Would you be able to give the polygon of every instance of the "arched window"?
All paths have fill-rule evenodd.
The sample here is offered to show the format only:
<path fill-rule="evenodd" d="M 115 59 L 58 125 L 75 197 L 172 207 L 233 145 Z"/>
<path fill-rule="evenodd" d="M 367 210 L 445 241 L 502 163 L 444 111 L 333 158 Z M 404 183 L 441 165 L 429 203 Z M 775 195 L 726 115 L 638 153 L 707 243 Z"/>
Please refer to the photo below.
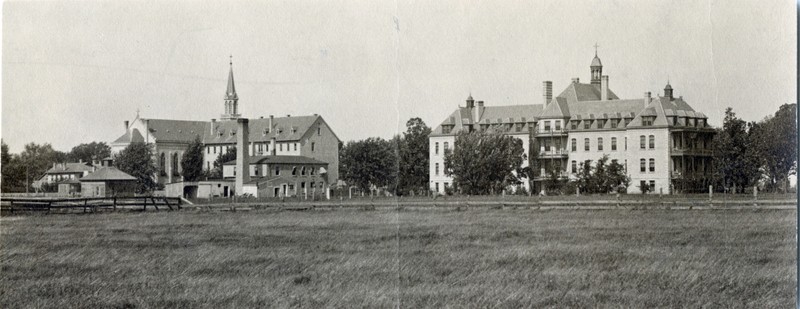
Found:
<path fill-rule="evenodd" d="M 598 147 L 598 151 L 603 151 L 603 138 L 601 137 L 599 137 L 597 141 L 598 142 L 597 149 Z"/>
<path fill-rule="evenodd" d="M 179 153 L 173 153 L 172 156 L 171 163 L 172 175 L 174 176 L 178 176 L 179 174 L 178 165 L 179 167 L 178 154 Z"/>
<path fill-rule="evenodd" d="M 572 140 L 571 138 L 571 150 L 572 152 L 576 152 L 577 146 L 577 141 L 574 137 Z"/>
<path fill-rule="evenodd" d="M 577 163 L 574 159 L 572 162 L 571 160 L 571 172 L 574 173 L 572 174 L 577 173 Z"/>
<path fill-rule="evenodd" d="M 584 141 L 584 150 L 586 151 L 590 151 L 590 142 L 589 138 L 585 138 Z"/>
<path fill-rule="evenodd" d="M 617 139 L 616 137 L 612 137 L 611 140 L 611 149 L 612 151 L 616 151 L 617 149 Z"/>
<path fill-rule="evenodd" d="M 292 175 L 295 176 L 297 175 L 297 167 L 293 167 L 292 170 Z"/>
<path fill-rule="evenodd" d="M 435 154 L 438 155 L 439 153 L 439 144 L 437 141 L 435 144 Z"/>
<path fill-rule="evenodd" d="M 279 176 L 280 174 L 280 168 L 279 166 L 275 166 L 274 174 L 275 176 Z"/>
<path fill-rule="evenodd" d="M 437 175 L 438 177 L 439 173 L 439 163 L 435 163 L 435 175 Z"/>
<path fill-rule="evenodd" d="M 301 169 L 301 175 L 305 176 L 306 174 L 306 168 L 304 165 Z"/>
<path fill-rule="evenodd" d="M 644 173 L 645 171 L 646 173 L 646 161 L 643 157 L 641 160 L 640 158 L 640 172 Z"/>
<path fill-rule="evenodd" d="M 655 162 L 654 158 L 650 158 L 649 161 L 649 171 L 651 172 L 655 172 Z"/>
<path fill-rule="evenodd" d="M 165 153 L 162 152 L 160 155 L 159 166 L 159 171 L 161 176 L 165 176 L 166 174 L 166 158 Z"/>
<path fill-rule="evenodd" d="M 654 149 L 655 147 L 655 139 L 654 135 L 649 135 L 649 149 Z"/>
<path fill-rule="evenodd" d="M 646 137 L 643 135 L 641 135 L 640 138 L 640 149 L 646 149 Z"/>

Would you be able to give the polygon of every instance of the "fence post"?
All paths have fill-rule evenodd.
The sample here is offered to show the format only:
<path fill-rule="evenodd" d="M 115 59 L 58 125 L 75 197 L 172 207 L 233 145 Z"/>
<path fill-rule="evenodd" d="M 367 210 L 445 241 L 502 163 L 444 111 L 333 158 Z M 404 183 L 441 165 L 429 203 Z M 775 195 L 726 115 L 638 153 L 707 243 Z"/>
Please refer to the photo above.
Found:
<path fill-rule="evenodd" d="M 113 205 L 113 210 L 116 210 L 117 200 L 116 196 L 114 196 L 113 198 L 112 207 Z"/>
<path fill-rule="evenodd" d="M 753 186 L 753 190 L 754 206 L 757 207 L 758 207 L 758 189 L 757 185 L 755 185 Z"/>

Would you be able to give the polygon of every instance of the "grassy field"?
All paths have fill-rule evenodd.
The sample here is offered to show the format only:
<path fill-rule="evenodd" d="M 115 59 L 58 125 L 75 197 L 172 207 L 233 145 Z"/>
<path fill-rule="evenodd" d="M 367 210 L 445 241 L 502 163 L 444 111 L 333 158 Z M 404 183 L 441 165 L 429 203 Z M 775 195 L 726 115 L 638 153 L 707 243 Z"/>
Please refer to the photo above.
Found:
<path fill-rule="evenodd" d="M 0 218 L 0 308 L 33 307 L 188 307 L 405 307 L 737 307 L 794 307 L 795 265 L 795 211 L 779 211 L 585 211 L 481 210 L 459 211 L 373 211 L 341 210 L 297 212 L 164 212 L 75 215 L 37 215 Z"/>

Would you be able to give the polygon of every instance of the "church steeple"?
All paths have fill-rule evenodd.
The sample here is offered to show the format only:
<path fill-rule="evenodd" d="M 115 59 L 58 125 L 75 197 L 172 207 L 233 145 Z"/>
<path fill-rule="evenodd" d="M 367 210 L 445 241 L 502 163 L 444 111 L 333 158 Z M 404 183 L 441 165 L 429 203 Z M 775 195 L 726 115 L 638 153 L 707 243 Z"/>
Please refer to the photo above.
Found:
<path fill-rule="evenodd" d="M 597 54 L 597 49 L 600 45 L 595 44 L 595 55 L 590 66 L 591 72 L 591 84 L 601 86 L 602 70 L 602 64 Z"/>
<path fill-rule="evenodd" d="M 230 66 L 227 87 L 224 100 L 225 102 L 225 111 L 221 118 L 222 120 L 226 120 L 237 119 L 241 116 L 238 112 L 238 96 L 236 92 L 235 87 L 232 66 L 232 56 L 230 56 Z"/>

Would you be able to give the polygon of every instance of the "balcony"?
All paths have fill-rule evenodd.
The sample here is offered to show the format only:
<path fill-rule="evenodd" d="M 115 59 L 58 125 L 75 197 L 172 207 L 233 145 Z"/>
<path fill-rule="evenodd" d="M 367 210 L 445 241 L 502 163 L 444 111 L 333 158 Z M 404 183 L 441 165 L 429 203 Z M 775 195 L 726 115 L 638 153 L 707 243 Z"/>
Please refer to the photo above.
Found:
<path fill-rule="evenodd" d="M 711 177 L 710 173 L 708 174 L 704 173 L 703 171 L 687 172 L 675 171 L 671 171 L 670 174 L 670 178 L 673 179 L 696 179 L 709 178 Z"/>
<path fill-rule="evenodd" d="M 714 152 L 710 149 L 688 148 L 680 148 L 672 147 L 670 153 L 674 156 L 712 156 Z"/>
<path fill-rule="evenodd" d="M 569 153 L 566 149 L 561 149 L 551 148 L 550 151 L 546 151 L 542 150 L 538 153 L 538 158 L 542 159 L 547 158 L 567 158 Z"/>
<path fill-rule="evenodd" d="M 550 177 L 549 173 L 545 172 L 545 173 L 538 172 L 534 177 L 533 181 L 544 181 L 549 179 Z M 564 179 L 569 179 L 570 175 L 571 174 L 567 172 L 563 172 L 559 174 L 559 178 Z"/>
<path fill-rule="evenodd" d="M 535 136 L 539 137 L 554 136 L 567 136 L 569 132 L 570 131 L 565 128 L 556 129 L 554 128 L 550 128 L 549 130 L 545 129 L 546 130 L 536 130 L 535 132 Z"/>

